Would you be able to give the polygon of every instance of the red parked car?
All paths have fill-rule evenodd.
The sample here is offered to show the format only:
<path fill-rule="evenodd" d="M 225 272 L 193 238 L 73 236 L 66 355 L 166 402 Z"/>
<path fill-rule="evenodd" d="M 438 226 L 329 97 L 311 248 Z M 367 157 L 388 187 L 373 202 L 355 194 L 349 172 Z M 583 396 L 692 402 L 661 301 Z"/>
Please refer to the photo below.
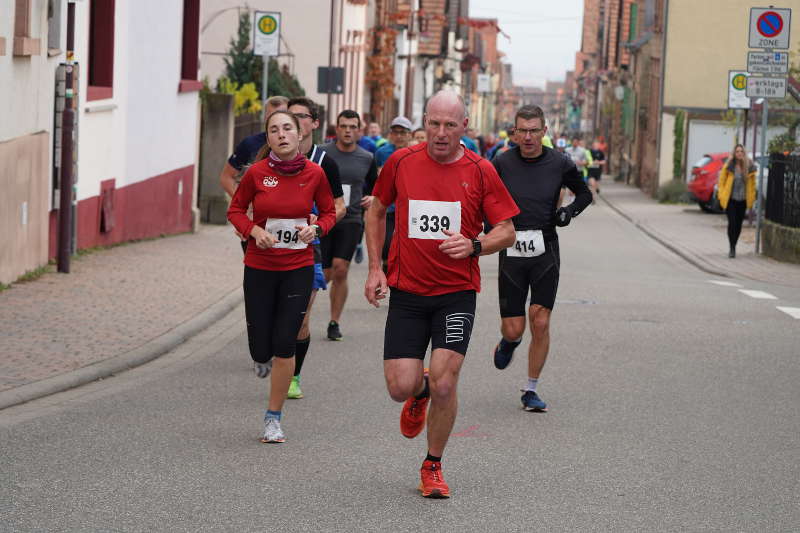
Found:
<path fill-rule="evenodd" d="M 717 184 L 720 171 L 725 161 L 729 156 L 729 152 L 706 154 L 692 166 L 692 180 L 688 185 L 688 189 L 703 211 L 717 213 L 722 212 L 717 199 Z"/>

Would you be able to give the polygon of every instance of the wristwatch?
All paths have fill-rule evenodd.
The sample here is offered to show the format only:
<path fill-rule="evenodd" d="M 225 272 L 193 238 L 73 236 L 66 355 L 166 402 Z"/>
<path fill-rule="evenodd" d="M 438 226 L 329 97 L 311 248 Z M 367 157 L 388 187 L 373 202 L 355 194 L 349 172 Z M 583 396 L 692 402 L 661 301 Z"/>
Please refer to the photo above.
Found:
<path fill-rule="evenodd" d="M 322 231 L 319 225 L 315 224 L 312 224 L 312 228 L 313 226 L 315 230 L 315 234 L 316 238 L 321 238 L 322 236 Z"/>
<path fill-rule="evenodd" d="M 482 246 L 481 242 L 477 239 L 473 239 L 472 241 L 473 251 L 471 255 L 472 256 L 476 257 L 480 255 L 482 250 Z"/>

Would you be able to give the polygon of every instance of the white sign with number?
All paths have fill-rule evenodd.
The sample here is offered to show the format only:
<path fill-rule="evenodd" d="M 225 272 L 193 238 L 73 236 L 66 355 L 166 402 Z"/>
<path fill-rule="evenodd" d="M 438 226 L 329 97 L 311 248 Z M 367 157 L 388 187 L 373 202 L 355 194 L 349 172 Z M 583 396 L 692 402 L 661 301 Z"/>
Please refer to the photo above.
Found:
<path fill-rule="evenodd" d="M 486 93 L 490 92 L 490 84 L 491 78 L 489 74 L 477 74 L 477 92 L 482 93 Z"/>
<path fill-rule="evenodd" d="M 295 249 L 305 249 L 308 245 L 299 239 L 299 231 L 295 226 L 307 226 L 307 220 L 303 218 L 297 219 L 268 219 L 266 225 L 266 230 L 276 238 L 276 242 L 272 248 Z"/>
<path fill-rule="evenodd" d="M 269 12 L 257 11 L 254 13 L 253 26 L 254 37 L 253 42 L 253 54 L 264 56 L 275 56 L 279 54 L 280 42 L 280 28 L 281 14 L 277 12 Z"/>
<path fill-rule="evenodd" d="M 350 206 L 351 189 L 351 185 L 349 184 L 342 184 L 343 196 L 344 204 L 346 208 Z"/>
<path fill-rule="evenodd" d="M 728 108 L 733 109 L 750 109 L 750 98 L 746 95 L 747 79 L 747 72 L 739 71 L 729 71 L 728 92 Z"/>
<path fill-rule="evenodd" d="M 791 9 L 769 7 L 771 8 L 751 8 L 750 13 L 749 48 L 775 49 L 789 49 L 790 41 Z"/>
<path fill-rule="evenodd" d="M 749 51 L 747 61 L 747 69 L 749 73 L 760 74 L 788 74 L 788 68 L 789 64 L 788 57 L 788 53 L 784 52 L 765 52 Z"/>
<path fill-rule="evenodd" d="M 545 245 L 542 230 L 525 230 L 516 232 L 516 241 L 514 245 L 506 250 L 507 257 L 522 257 L 527 258 L 541 256 L 545 251 Z"/>
<path fill-rule="evenodd" d="M 750 76 L 747 80 L 747 96 L 753 98 L 775 98 L 780 99 L 785 98 L 786 94 L 787 79 L 784 77 L 756 77 Z"/>
<path fill-rule="evenodd" d="M 441 231 L 446 229 L 455 233 L 460 233 L 461 215 L 461 202 L 432 201 L 422 200 L 409 200 L 408 215 L 408 237 L 415 239 L 430 239 L 443 240 L 449 238 Z"/>

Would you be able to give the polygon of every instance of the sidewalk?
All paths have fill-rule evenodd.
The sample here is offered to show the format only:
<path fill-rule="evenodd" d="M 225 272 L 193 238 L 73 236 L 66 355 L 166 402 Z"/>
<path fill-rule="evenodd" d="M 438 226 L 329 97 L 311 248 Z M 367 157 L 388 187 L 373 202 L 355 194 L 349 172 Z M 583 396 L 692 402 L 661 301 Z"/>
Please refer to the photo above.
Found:
<path fill-rule="evenodd" d="M 0 409 L 101 378 L 158 357 L 222 317 L 242 301 L 241 285 L 242 251 L 229 226 L 203 226 L 199 232 L 128 244 L 72 259 L 70 274 L 49 273 L 34 281 L 15 284 L 0 295 Z"/>
<path fill-rule="evenodd" d="M 780 262 L 754 253 L 755 225 L 751 226 L 745 221 L 737 249 L 737 257 L 733 259 L 728 258 L 727 221 L 725 214 L 715 215 L 702 212 L 696 204 L 667 205 L 659 203 L 635 187 L 602 179 L 600 198 L 645 233 L 702 270 L 716 276 L 744 278 L 800 288 L 800 265 Z"/>

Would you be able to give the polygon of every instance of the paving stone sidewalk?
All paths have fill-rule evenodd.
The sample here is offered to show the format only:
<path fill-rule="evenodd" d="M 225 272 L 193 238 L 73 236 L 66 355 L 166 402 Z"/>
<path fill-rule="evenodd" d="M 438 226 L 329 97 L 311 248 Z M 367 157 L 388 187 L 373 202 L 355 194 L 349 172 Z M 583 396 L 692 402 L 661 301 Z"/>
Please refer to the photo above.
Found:
<path fill-rule="evenodd" d="M 15 284 L 0 294 L 0 392 L 58 375 L 108 359 L 139 347 L 199 314 L 241 286 L 242 251 L 229 226 L 202 226 L 199 232 L 128 244 L 72 259 L 70 274 L 49 273 L 34 281 Z"/>
<path fill-rule="evenodd" d="M 711 214 L 701 211 L 697 205 L 670 205 L 660 204 L 637 188 L 604 179 L 601 183 L 601 198 L 646 233 L 707 272 L 717 275 L 750 279 L 778 284 L 791 287 L 800 288 L 800 265 L 782 262 L 754 253 L 755 226 L 745 221 L 737 249 L 737 258 L 728 258 L 727 221 L 725 214 Z"/>

